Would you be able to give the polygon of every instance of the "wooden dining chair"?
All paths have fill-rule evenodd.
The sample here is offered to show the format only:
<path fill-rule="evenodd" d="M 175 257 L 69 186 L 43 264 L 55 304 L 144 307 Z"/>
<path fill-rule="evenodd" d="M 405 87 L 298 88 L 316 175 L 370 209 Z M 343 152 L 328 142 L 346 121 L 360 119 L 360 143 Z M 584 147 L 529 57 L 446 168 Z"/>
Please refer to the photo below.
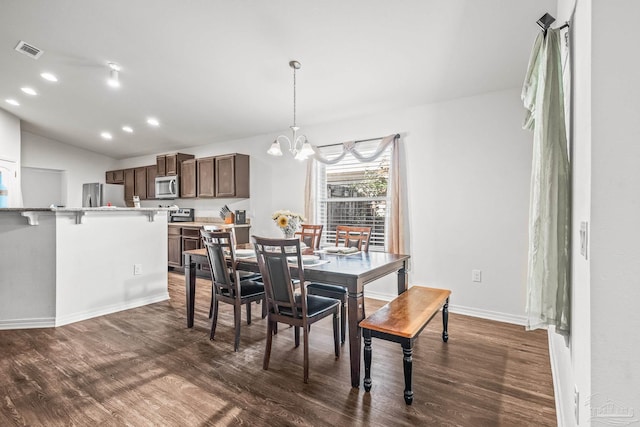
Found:
<path fill-rule="evenodd" d="M 263 369 L 268 370 L 273 337 L 277 323 L 285 323 L 293 326 L 295 335 L 295 347 L 299 346 L 301 327 L 304 335 L 304 382 L 308 383 L 309 371 L 309 339 L 310 325 L 328 316 L 333 314 L 334 351 L 337 360 L 340 354 L 340 348 L 338 332 L 339 306 L 339 301 L 329 298 L 307 294 L 305 288 L 304 271 L 299 240 L 287 239 L 274 239 L 252 236 L 254 241 L 258 264 L 264 282 L 268 308 L 267 320 L 268 324 L 266 346 L 263 364 Z M 292 278 L 290 267 L 297 267 L 298 286 Z M 299 286 L 299 292 L 295 290 Z M 291 264 L 290 260 L 296 261 Z"/>
<path fill-rule="evenodd" d="M 301 230 L 295 233 L 306 246 L 312 249 L 320 249 L 321 238 L 324 225 L 301 224 Z"/>
<path fill-rule="evenodd" d="M 213 224 L 203 225 L 201 229 L 205 231 L 230 232 L 233 246 L 236 246 L 235 228 L 231 227 L 226 227 L 221 225 Z M 261 281 L 261 277 L 259 273 L 252 272 L 248 271 L 239 270 L 238 272 L 241 280 L 250 280 Z M 209 311 L 208 318 L 212 318 L 213 308 L 214 303 L 215 299 L 215 291 L 214 286 L 212 281 L 212 293 Z M 231 276 L 231 280 L 235 280 L 232 274 Z"/>
<path fill-rule="evenodd" d="M 371 234 L 371 227 L 367 227 L 345 226 L 341 225 L 336 227 L 336 231 L 335 246 L 354 247 L 363 252 L 368 252 L 369 245 Z M 312 295 L 317 295 L 337 299 L 341 302 L 341 342 L 344 343 L 346 338 L 346 320 L 347 289 L 343 286 L 312 282 L 307 287 L 307 292 Z"/>
<path fill-rule="evenodd" d="M 367 252 L 368 250 L 371 234 L 371 227 L 365 226 L 350 226 L 338 225 L 336 227 L 335 246 L 354 247 L 361 251 Z"/>
<path fill-rule="evenodd" d="M 210 340 L 214 339 L 217 323 L 219 302 L 224 302 L 234 306 L 234 324 L 235 332 L 234 351 L 238 351 L 240 340 L 241 318 L 241 307 L 245 304 L 247 315 L 247 324 L 251 324 L 251 302 L 263 302 L 262 317 L 266 317 L 266 304 L 264 287 L 263 283 L 250 279 L 242 279 L 236 267 L 235 251 L 231 233 L 227 231 L 209 231 L 201 230 L 202 239 L 207 251 L 213 287 L 212 304 L 213 308 Z"/>

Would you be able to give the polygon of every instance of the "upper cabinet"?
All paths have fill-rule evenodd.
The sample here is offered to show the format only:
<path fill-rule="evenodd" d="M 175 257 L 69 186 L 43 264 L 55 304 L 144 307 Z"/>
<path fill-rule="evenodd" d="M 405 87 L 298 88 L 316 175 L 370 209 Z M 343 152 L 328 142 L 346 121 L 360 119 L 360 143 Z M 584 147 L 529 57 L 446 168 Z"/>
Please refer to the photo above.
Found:
<path fill-rule="evenodd" d="M 214 173 L 215 159 L 214 157 L 208 157 L 206 158 L 201 158 L 197 159 L 197 197 L 202 198 L 211 198 L 215 197 L 215 177 Z"/>
<path fill-rule="evenodd" d="M 157 167 L 157 176 L 171 176 L 176 175 L 180 176 L 181 172 L 182 162 L 185 160 L 194 159 L 194 155 L 189 154 L 177 153 L 172 154 L 158 155 L 156 159 L 157 161 L 156 165 Z"/>
<path fill-rule="evenodd" d="M 134 169 L 134 176 L 135 180 L 134 189 L 134 195 L 138 195 L 141 201 L 147 199 L 147 171 L 145 166 Z"/>
<path fill-rule="evenodd" d="M 124 175 L 124 186 L 125 202 L 128 207 L 134 207 L 133 198 L 135 194 L 135 174 L 134 169 L 126 169 L 123 171 Z"/>
<path fill-rule="evenodd" d="M 180 178 L 179 182 L 180 188 L 180 198 L 196 198 L 196 186 L 197 182 L 196 175 L 196 159 L 189 159 L 182 162 Z"/>
<path fill-rule="evenodd" d="M 128 206 L 133 206 L 133 196 L 137 195 L 142 200 L 155 199 L 155 177 L 160 176 L 180 175 L 180 198 L 250 198 L 250 172 L 249 168 L 250 156 L 243 154 L 231 154 L 219 156 L 214 156 L 196 159 L 194 155 L 178 153 L 176 154 L 158 155 L 156 165 L 145 166 L 120 170 L 105 171 L 105 179 L 107 184 L 124 184 L 125 190 L 125 199 Z"/>
<path fill-rule="evenodd" d="M 249 156 L 241 154 L 230 154 L 232 155 L 220 156 L 215 157 L 215 164 L 214 168 L 215 174 L 215 197 L 222 198 L 249 198 L 249 182 L 250 175 L 249 168 Z"/>
<path fill-rule="evenodd" d="M 147 199 L 155 199 L 155 179 L 157 175 L 157 165 L 146 166 L 146 183 L 147 189 L 146 191 Z"/>
<path fill-rule="evenodd" d="M 124 184 L 124 170 L 113 170 L 111 171 L 107 171 L 105 174 L 105 182 L 108 184 Z"/>

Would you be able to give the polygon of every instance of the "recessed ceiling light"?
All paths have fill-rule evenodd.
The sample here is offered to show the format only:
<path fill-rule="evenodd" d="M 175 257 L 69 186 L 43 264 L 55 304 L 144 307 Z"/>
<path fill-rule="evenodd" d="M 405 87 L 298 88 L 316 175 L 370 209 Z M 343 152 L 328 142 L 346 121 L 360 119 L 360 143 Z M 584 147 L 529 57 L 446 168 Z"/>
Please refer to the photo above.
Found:
<path fill-rule="evenodd" d="M 14 99 L 5 99 L 5 103 L 6 101 L 7 103 L 15 106 L 19 106 L 20 104 L 19 102 Z"/>
<path fill-rule="evenodd" d="M 47 72 L 43 72 L 42 74 L 41 72 L 41 77 L 46 80 L 52 82 L 57 82 L 58 80 L 58 79 L 54 74 Z"/>
<path fill-rule="evenodd" d="M 133 133 L 133 128 L 129 126 L 124 126 L 123 125 L 122 130 L 125 132 L 129 133 Z"/>
<path fill-rule="evenodd" d="M 112 137 L 111 133 L 107 132 L 103 132 L 100 134 L 103 139 L 108 140 L 112 140 L 113 137 Z"/>
<path fill-rule="evenodd" d="M 37 92 L 33 89 L 29 87 L 22 87 L 21 90 L 25 93 L 33 96 L 37 95 Z"/>
<path fill-rule="evenodd" d="M 156 118 L 151 117 L 147 119 L 147 123 L 151 126 L 159 126 L 160 123 L 159 122 Z"/>

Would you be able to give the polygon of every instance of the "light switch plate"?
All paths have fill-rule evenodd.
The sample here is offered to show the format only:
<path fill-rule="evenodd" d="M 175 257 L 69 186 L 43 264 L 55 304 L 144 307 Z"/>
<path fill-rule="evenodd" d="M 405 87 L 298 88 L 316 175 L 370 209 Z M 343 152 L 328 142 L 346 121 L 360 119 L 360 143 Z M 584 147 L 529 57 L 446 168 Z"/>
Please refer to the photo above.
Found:
<path fill-rule="evenodd" d="M 580 252 L 582 256 L 586 259 L 588 259 L 588 222 L 583 220 L 580 224 Z"/>

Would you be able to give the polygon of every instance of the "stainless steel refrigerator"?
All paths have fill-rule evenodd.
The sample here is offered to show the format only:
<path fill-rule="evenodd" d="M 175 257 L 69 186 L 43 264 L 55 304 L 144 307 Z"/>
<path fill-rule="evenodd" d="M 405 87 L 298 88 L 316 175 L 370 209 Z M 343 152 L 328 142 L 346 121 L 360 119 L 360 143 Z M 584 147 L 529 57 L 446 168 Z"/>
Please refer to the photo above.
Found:
<path fill-rule="evenodd" d="M 125 207 L 124 186 L 125 185 L 94 183 L 85 183 L 83 186 L 82 207 L 99 207 L 106 206 Z"/>

